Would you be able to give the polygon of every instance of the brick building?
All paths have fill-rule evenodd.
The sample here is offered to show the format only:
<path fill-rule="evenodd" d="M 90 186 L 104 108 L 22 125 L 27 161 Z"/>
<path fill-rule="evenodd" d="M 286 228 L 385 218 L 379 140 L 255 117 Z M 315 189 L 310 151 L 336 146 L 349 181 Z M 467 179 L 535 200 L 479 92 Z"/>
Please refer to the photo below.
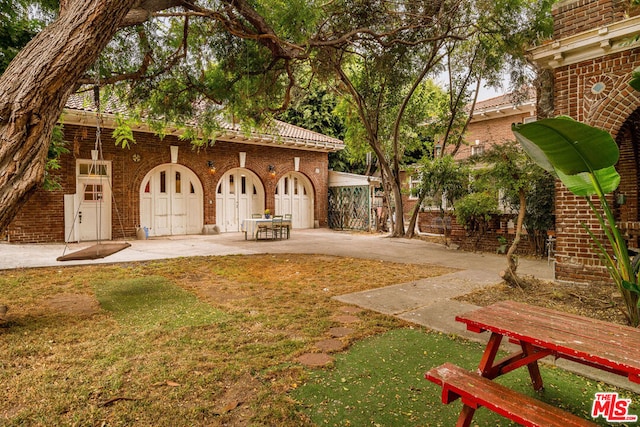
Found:
<path fill-rule="evenodd" d="M 511 93 L 481 101 L 476 103 L 473 115 L 464 138 L 469 144 L 461 147 L 456 154 L 455 159 L 462 160 L 476 154 L 480 154 L 493 145 L 516 140 L 510 128 L 513 123 L 527 123 L 536 120 L 535 106 L 536 102 L 534 91 L 530 91 L 526 99 L 520 101 L 514 100 Z"/>
<path fill-rule="evenodd" d="M 159 236 L 239 231 L 243 219 L 268 208 L 276 214 L 292 214 L 293 228 L 310 228 L 327 225 L 328 153 L 344 148 L 342 141 L 277 121 L 271 131 L 246 133 L 237 126 L 225 125 L 213 145 L 196 149 L 188 141 L 180 140 L 178 130 L 159 139 L 145 124 L 134 130 L 135 143 L 128 148 L 116 147 L 112 134 L 116 117 L 108 112 L 102 115 L 101 147 L 96 145 L 96 113 L 86 108 L 87 103 L 72 96 L 64 113 L 64 138 L 70 151 L 60 159 L 62 168 L 54 173 L 59 178 L 62 189 L 54 191 L 37 190 L 8 227 L 6 239 L 12 242 L 45 242 L 107 240 L 135 237 L 137 231 L 146 229 L 149 236 Z"/>
<path fill-rule="evenodd" d="M 531 56 L 540 66 L 553 70 L 554 115 L 567 115 L 577 120 L 609 131 L 619 145 L 621 154 L 617 169 L 621 176 L 620 187 L 610 201 L 614 204 L 621 226 L 632 227 L 639 222 L 638 201 L 640 114 L 640 94 L 628 85 L 632 71 L 640 65 L 640 45 L 635 38 L 640 31 L 640 16 L 636 16 L 628 1 L 614 0 L 566 0 L 556 3 L 553 9 L 554 25 L 554 37 L 549 42 L 531 50 Z M 580 281 L 599 281 L 608 280 L 608 274 L 591 248 L 591 238 L 584 232 L 581 222 L 587 223 L 594 230 L 600 229 L 585 201 L 574 196 L 558 182 L 556 192 L 556 277 L 563 280 Z M 638 248 L 638 241 L 630 240 L 629 245 Z"/>
<path fill-rule="evenodd" d="M 461 146 L 454 157 L 457 160 L 464 160 L 476 154 L 480 154 L 493 145 L 515 140 L 511 127 L 512 123 L 525 123 L 536 120 L 536 103 L 534 91 L 530 91 L 525 100 L 514 101 L 512 94 L 506 94 L 477 102 L 475 107 L 473 116 L 468 126 L 465 136 L 466 145 Z M 417 198 L 412 196 L 411 190 L 417 182 L 414 177 L 402 170 L 401 179 L 406 190 L 403 194 L 403 206 L 406 216 L 410 215 L 415 205 Z M 435 149 L 438 150 L 438 144 Z"/>

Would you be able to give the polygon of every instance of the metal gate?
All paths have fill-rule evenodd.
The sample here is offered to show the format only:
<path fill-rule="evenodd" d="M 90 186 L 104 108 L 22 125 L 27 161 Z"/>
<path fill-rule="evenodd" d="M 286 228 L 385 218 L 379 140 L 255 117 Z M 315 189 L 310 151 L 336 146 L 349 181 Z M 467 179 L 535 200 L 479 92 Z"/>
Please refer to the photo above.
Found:
<path fill-rule="evenodd" d="M 370 214 L 371 210 L 369 188 L 368 186 L 350 186 L 348 187 L 330 187 L 328 193 L 328 204 L 329 210 L 328 215 L 329 227 L 333 229 L 348 230 L 370 230 Z"/>

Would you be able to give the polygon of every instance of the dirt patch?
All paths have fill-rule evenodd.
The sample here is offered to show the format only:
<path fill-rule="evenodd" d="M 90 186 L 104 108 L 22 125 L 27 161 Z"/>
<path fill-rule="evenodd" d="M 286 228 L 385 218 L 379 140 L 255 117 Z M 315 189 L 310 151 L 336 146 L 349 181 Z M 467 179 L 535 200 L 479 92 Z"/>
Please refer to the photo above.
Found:
<path fill-rule="evenodd" d="M 344 350 L 346 346 L 341 340 L 334 338 L 325 340 L 316 343 L 316 346 L 320 351 L 328 353 L 337 352 Z"/>
<path fill-rule="evenodd" d="M 550 308 L 557 310 L 621 324 L 628 324 L 622 310 L 623 304 L 622 299 L 619 295 L 617 289 L 611 284 L 581 284 L 545 281 L 533 279 L 528 279 L 525 289 L 511 287 L 505 283 L 482 289 L 455 299 L 480 306 L 486 306 L 499 301 L 510 300 Z"/>
<path fill-rule="evenodd" d="M 214 415 L 220 416 L 224 426 L 244 426 L 250 423 L 251 417 L 255 414 L 248 403 L 256 396 L 262 392 L 264 387 L 259 380 L 249 374 L 245 374 L 236 381 L 227 385 L 222 396 L 216 402 L 217 406 L 214 411 Z"/>
<path fill-rule="evenodd" d="M 344 337 L 354 333 L 355 331 L 354 329 L 345 327 L 334 327 L 329 330 L 329 333 L 332 337 L 337 338 Z"/>
<path fill-rule="evenodd" d="M 331 365 L 334 361 L 333 357 L 325 353 L 308 353 L 301 355 L 297 360 L 304 365 L 310 367 L 325 367 Z"/>
<path fill-rule="evenodd" d="M 46 304 L 50 309 L 67 314 L 82 316 L 90 316 L 99 312 L 100 310 L 100 304 L 93 296 L 82 294 L 58 294 L 46 300 Z"/>

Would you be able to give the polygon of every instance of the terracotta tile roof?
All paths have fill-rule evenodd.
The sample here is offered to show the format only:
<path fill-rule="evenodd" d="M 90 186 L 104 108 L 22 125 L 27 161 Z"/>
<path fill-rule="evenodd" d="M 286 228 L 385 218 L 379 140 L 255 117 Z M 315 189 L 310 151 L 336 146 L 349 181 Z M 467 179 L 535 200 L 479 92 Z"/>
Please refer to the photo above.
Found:
<path fill-rule="evenodd" d="M 481 101 L 476 103 L 473 113 L 473 121 L 489 119 L 493 117 L 520 114 L 525 111 L 535 114 L 536 98 L 536 94 L 534 89 L 529 89 L 526 98 L 514 99 L 514 93 L 509 93 L 505 94 Z M 471 108 L 471 103 L 466 107 Z"/>
<path fill-rule="evenodd" d="M 482 101 L 478 101 L 475 106 L 475 111 L 490 109 L 494 109 L 498 107 L 502 107 L 511 106 L 515 103 L 513 97 L 513 93 L 509 93 L 487 99 Z M 534 89 L 530 89 L 527 95 L 528 95 L 524 101 L 521 100 L 521 103 L 526 103 L 535 102 L 536 94 Z"/>
<path fill-rule="evenodd" d="M 253 130 L 248 133 L 242 129 L 240 124 L 223 121 L 219 123 L 222 130 L 221 134 L 215 139 L 226 141 L 250 144 L 273 145 L 277 144 L 294 148 L 327 151 L 338 151 L 344 148 L 344 142 L 335 138 L 280 121 L 274 120 L 270 126 L 257 130 Z M 68 100 L 65 109 L 67 114 L 71 112 L 95 116 L 97 109 L 93 101 L 93 93 L 87 93 L 73 94 Z M 117 115 L 127 116 L 128 110 L 117 102 L 109 100 L 101 105 L 103 117 L 109 117 L 113 118 Z M 90 125 L 92 121 L 86 120 L 83 124 Z"/>

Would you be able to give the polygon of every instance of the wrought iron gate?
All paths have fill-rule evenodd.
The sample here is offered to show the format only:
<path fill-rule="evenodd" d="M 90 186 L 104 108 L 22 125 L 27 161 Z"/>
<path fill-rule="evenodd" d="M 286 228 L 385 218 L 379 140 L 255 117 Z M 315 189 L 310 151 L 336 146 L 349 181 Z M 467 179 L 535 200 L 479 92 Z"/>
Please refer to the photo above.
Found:
<path fill-rule="evenodd" d="M 368 186 L 351 186 L 347 187 L 330 187 L 328 194 L 329 201 L 328 202 L 329 211 L 328 215 L 329 227 L 333 229 L 348 230 L 369 230 L 370 226 L 370 214 L 371 210 L 369 188 Z"/>

